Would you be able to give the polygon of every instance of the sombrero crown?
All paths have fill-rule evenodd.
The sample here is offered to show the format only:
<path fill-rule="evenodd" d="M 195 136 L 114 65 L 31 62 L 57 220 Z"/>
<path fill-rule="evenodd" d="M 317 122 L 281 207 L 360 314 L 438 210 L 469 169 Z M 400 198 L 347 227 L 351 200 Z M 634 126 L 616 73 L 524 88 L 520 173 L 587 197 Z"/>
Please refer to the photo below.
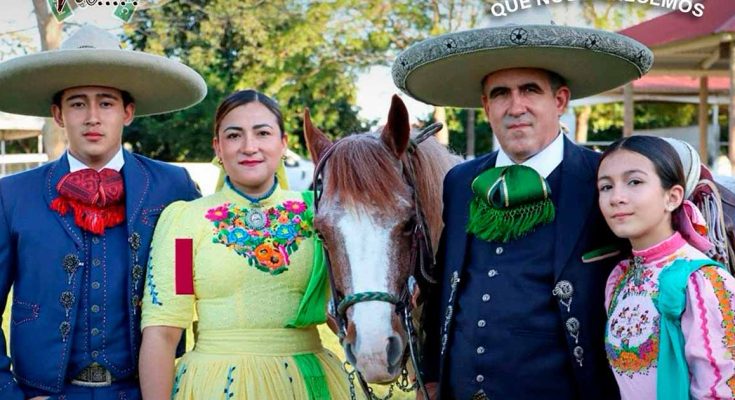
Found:
<path fill-rule="evenodd" d="M 537 7 L 510 15 L 503 20 L 505 25 L 446 34 L 427 39 L 408 48 L 397 57 L 392 69 L 393 79 L 396 86 L 413 98 L 426 103 L 435 105 L 472 108 L 481 107 L 482 79 L 492 72 L 510 68 L 539 68 L 555 72 L 565 79 L 573 99 L 589 96 L 612 89 L 644 75 L 650 68 L 653 62 L 653 54 L 650 49 L 635 40 L 619 34 L 598 30 L 554 25 L 547 7 Z"/>
<path fill-rule="evenodd" d="M 122 50 L 118 39 L 113 35 L 95 26 L 85 25 L 66 40 L 58 50 L 45 51 L 16 58 L 0 63 L 0 111 L 12 113 L 46 117 L 51 116 L 50 111 L 53 95 L 68 88 L 84 86 L 104 86 L 126 91 L 132 95 L 136 106 L 136 115 L 147 115 L 164 113 L 190 107 L 203 99 L 208 89 L 202 77 L 190 67 L 164 57 L 137 51 Z"/>

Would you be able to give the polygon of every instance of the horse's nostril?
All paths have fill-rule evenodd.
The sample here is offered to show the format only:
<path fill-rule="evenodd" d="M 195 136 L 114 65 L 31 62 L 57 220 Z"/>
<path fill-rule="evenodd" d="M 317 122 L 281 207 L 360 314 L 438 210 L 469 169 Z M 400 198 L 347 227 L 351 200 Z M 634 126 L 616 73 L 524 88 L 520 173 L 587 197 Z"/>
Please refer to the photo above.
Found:
<path fill-rule="evenodd" d="M 344 348 L 346 358 L 348 362 L 352 365 L 356 365 L 356 358 L 353 352 L 352 346 L 353 345 L 349 343 L 345 343 Z"/>
<path fill-rule="evenodd" d="M 388 365 L 391 366 L 397 365 L 400 361 L 402 354 L 403 350 L 401 340 L 398 336 L 390 336 L 388 339 L 388 343 L 386 347 Z"/>

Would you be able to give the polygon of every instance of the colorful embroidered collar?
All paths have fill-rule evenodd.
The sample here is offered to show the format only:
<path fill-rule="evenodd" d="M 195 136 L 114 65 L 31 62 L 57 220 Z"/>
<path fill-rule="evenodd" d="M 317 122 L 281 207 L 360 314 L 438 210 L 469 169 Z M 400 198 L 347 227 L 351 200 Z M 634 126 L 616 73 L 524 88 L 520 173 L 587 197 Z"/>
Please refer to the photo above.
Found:
<path fill-rule="evenodd" d="M 686 244 L 686 242 L 678 232 L 674 232 L 674 234 L 668 238 L 654 245 L 642 250 L 632 250 L 632 255 L 644 264 L 650 264 L 667 257 L 674 253 Z"/>

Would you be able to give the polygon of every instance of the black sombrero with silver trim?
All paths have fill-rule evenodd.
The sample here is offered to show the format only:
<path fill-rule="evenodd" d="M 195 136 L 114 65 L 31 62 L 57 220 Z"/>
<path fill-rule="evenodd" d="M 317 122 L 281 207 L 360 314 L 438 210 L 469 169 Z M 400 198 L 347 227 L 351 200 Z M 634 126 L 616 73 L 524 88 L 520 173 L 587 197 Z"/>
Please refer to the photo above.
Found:
<path fill-rule="evenodd" d="M 451 33 L 427 39 L 408 48 L 398 56 L 392 68 L 393 80 L 397 87 L 410 96 L 422 102 L 434 105 L 473 108 L 481 107 L 482 79 L 492 72 L 510 68 L 539 68 L 555 72 L 565 79 L 571 91 L 572 99 L 586 97 L 612 89 L 644 75 L 653 65 L 653 53 L 644 45 L 628 37 L 615 33 L 592 29 L 554 25 L 546 10 L 549 19 L 534 17 L 532 24 L 513 23 L 500 26 Z M 511 16 L 501 19 L 501 23 L 509 20 Z"/>

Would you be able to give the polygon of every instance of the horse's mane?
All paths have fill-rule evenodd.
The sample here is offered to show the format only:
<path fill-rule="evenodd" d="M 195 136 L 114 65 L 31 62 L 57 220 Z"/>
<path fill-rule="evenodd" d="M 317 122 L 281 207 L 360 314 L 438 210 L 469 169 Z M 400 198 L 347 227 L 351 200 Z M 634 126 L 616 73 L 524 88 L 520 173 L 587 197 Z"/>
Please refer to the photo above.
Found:
<path fill-rule="evenodd" d="M 369 212 L 378 209 L 392 211 L 397 210 L 398 205 L 394 203 L 394 195 L 403 185 L 402 177 L 397 173 L 395 166 L 396 159 L 381 142 L 378 135 L 371 133 L 349 135 L 343 138 L 335 145 L 340 146 L 334 150 L 325 166 L 326 170 L 324 186 L 325 198 L 333 199 L 339 202 L 344 208 L 349 209 Z"/>
<path fill-rule="evenodd" d="M 345 208 L 369 213 L 377 211 L 396 214 L 399 210 L 399 205 L 394 202 L 396 193 L 407 197 L 411 194 L 405 191 L 404 179 L 396 164 L 396 158 L 382 142 L 379 133 L 352 134 L 342 139 L 326 164 L 326 177 L 324 191 Z M 420 144 L 411 159 L 416 178 L 416 188 L 425 218 L 432 234 L 432 244 L 436 247 L 442 226 L 441 214 L 442 208 L 442 186 L 444 176 L 448 170 L 460 160 L 432 137 Z M 403 163 L 407 159 L 404 154 Z"/>
<path fill-rule="evenodd" d="M 446 174 L 453 166 L 461 162 L 461 158 L 451 152 L 434 138 L 430 137 L 420 144 L 413 160 L 414 168 L 416 172 L 417 188 L 419 195 L 419 201 L 431 232 L 433 248 L 437 249 L 439 239 L 443 226 L 442 221 L 443 199 L 443 181 Z"/>

